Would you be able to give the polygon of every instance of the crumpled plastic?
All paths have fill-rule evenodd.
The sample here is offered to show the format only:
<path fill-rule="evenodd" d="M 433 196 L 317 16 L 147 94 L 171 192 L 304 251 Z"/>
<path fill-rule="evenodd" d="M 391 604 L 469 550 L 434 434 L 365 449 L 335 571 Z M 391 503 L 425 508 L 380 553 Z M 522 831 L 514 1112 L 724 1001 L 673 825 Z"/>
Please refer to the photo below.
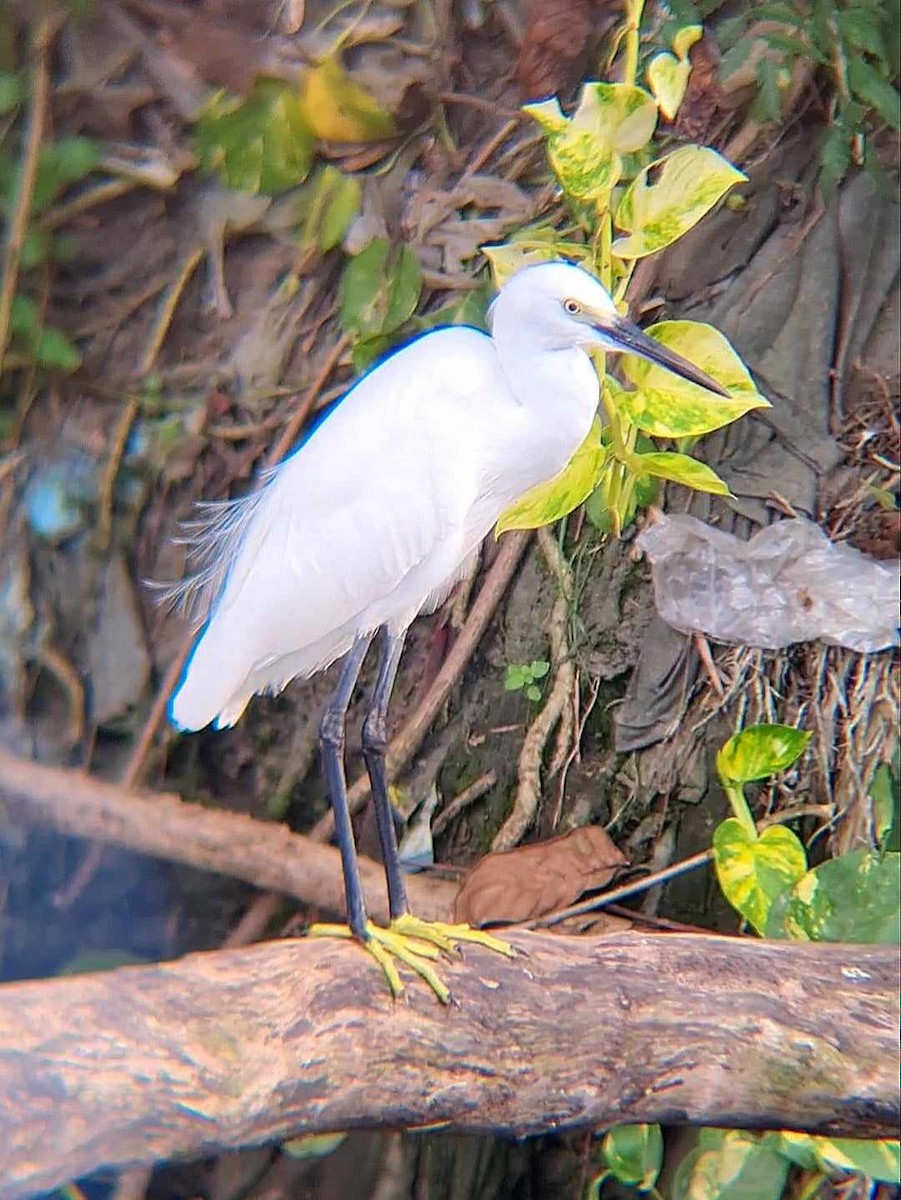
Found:
<path fill-rule="evenodd" d="M 683 632 L 701 632 L 721 642 L 777 649 L 798 642 L 820 640 L 861 652 L 874 652 L 897 644 L 901 587 L 898 561 L 879 562 L 848 545 L 832 543 L 815 523 L 801 518 L 781 521 L 760 530 L 747 542 L 686 515 L 662 515 L 639 534 L 637 543 L 651 561 L 656 607 L 666 623 Z"/>

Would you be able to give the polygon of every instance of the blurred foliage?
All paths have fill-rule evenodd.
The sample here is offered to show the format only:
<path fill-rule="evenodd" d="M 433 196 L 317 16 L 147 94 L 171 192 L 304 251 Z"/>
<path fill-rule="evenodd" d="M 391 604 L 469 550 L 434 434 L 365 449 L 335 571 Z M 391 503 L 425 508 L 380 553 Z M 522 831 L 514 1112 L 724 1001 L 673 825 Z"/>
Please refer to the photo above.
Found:
<path fill-rule="evenodd" d="M 821 147 L 822 183 L 827 192 L 839 183 L 853 163 L 875 169 L 875 159 L 870 148 L 870 135 L 881 127 L 901 128 L 901 101 L 897 85 L 901 68 L 901 2 L 894 0 L 765 0 L 759 3 L 745 0 L 737 12 L 730 8 L 728 17 L 716 25 L 716 37 L 725 51 L 720 69 L 723 78 L 752 63 L 758 91 L 751 114 L 761 121 L 775 121 L 781 116 L 784 97 L 797 62 L 812 61 L 829 81 L 831 94 L 829 120 Z M 678 21 L 698 21 L 720 7 L 720 2 L 672 0 L 669 6 Z"/>
<path fill-rule="evenodd" d="M 72 371 L 80 365 L 80 355 L 72 342 L 60 331 L 45 325 L 40 307 L 30 298 L 28 273 L 49 261 L 58 261 L 66 258 L 66 242 L 42 226 L 40 218 L 70 185 L 79 183 L 99 165 L 100 149 L 96 142 L 81 136 L 47 140 L 40 147 L 27 229 L 19 258 L 19 281 L 10 316 L 10 341 L 6 360 L 29 362 L 48 369 Z M 22 72 L 0 71 L 0 113 L 6 123 L 0 142 L 0 213 L 7 227 L 18 206 L 21 180 L 21 130 L 20 111 L 28 96 L 27 76 Z"/>

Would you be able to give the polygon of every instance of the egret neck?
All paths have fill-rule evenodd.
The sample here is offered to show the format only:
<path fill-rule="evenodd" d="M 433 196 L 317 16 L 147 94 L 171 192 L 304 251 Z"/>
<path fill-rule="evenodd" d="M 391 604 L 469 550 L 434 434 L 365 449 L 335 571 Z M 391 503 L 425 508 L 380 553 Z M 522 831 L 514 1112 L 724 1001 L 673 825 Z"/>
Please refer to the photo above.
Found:
<path fill-rule="evenodd" d="M 496 321 L 493 338 L 504 375 L 526 421 L 525 433 L 529 443 L 524 449 L 528 460 L 521 463 L 521 491 L 552 478 L 564 468 L 587 436 L 598 408 L 599 386 L 597 374 L 589 356 L 581 346 L 543 346 L 541 335 L 533 336 L 533 331 L 498 327 Z"/>

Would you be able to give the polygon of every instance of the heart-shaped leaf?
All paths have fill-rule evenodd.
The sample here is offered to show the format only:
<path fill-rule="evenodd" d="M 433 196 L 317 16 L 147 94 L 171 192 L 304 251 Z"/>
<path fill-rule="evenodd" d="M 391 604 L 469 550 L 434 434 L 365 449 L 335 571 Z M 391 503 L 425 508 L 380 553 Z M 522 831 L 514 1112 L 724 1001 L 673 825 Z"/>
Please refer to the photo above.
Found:
<path fill-rule="evenodd" d="M 642 430 L 654 436 L 676 438 L 704 434 L 728 424 L 753 409 L 770 407 L 769 403 L 757 390 L 747 369 L 726 338 L 710 325 L 689 321 L 665 321 L 649 328 L 646 332 L 666 347 L 673 350 L 710 375 L 731 394 L 728 398 L 720 397 L 658 365 L 629 354 L 620 356 L 623 374 L 636 386 L 636 390 L 618 393 L 617 403 L 622 413 Z"/>
<path fill-rule="evenodd" d="M 669 121 L 674 121 L 684 97 L 691 71 L 691 63 L 686 59 L 681 60 L 674 55 L 666 52 L 655 55 L 648 65 L 646 74 L 649 86 L 661 111 Z"/>
<path fill-rule="evenodd" d="M 746 180 L 746 176 L 715 151 L 708 148 L 689 146 L 680 149 L 644 169 L 628 187 L 616 211 L 615 224 L 631 236 L 615 240 L 612 248 L 613 254 L 624 259 L 640 258 L 656 252 L 679 239 L 709 212 L 733 185 Z"/>
<path fill-rule="evenodd" d="M 742 784 L 766 778 L 786 769 L 803 753 L 811 738 L 811 733 L 794 727 L 778 724 L 759 724 L 745 729 L 734 735 L 717 752 L 717 770 L 723 785 Z"/>
<path fill-rule="evenodd" d="M 600 442 L 601 422 L 596 417 L 589 434 L 562 472 L 552 479 L 529 490 L 500 517 L 496 529 L 496 536 L 510 529 L 532 529 L 544 526 L 562 518 L 587 499 L 597 485 L 608 459 L 610 451 Z"/>
<path fill-rule="evenodd" d="M 663 1140 L 660 1126 L 655 1123 L 620 1126 L 608 1132 L 602 1141 L 602 1150 L 609 1170 L 616 1180 L 624 1185 L 636 1187 L 641 1191 L 647 1191 L 655 1185 L 663 1160 Z"/>
<path fill-rule="evenodd" d="M 770 907 L 778 896 L 793 886 L 807 871 L 807 859 L 803 845 L 791 831 L 781 826 L 773 826 L 757 836 L 751 834 L 736 818 L 729 818 L 720 824 L 715 832 L 713 848 L 716 871 L 721 888 L 729 903 L 763 935 Z"/>
<path fill-rule="evenodd" d="M 523 109 L 541 124 L 547 136 L 548 154 L 555 173 L 563 188 L 570 197 L 583 202 L 594 202 L 608 196 L 622 175 L 622 154 L 633 153 L 644 147 L 652 136 L 657 120 L 657 107 L 652 95 L 640 88 L 622 83 L 613 84 L 593 82 L 584 86 L 577 109 L 570 120 L 565 117 L 556 98 Z"/>
<path fill-rule="evenodd" d="M 901 854 L 889 853 L 881 856 L 862 849 L 825 862 L 802 876 L 791 889 L 779 896 L 772 906 L 765 927 L 767 937 L 811 941 L 830 941 L 856 943 L 898 944 L 901 933 Z"/>

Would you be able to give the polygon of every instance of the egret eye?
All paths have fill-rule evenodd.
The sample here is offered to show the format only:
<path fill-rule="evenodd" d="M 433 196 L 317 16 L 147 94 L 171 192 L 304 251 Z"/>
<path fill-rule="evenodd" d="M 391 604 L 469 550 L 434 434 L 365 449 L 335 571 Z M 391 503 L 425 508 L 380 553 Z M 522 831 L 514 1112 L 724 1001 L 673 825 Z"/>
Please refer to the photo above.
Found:
<path fill-rule="evenodd" d="M 563 306 L 565 311 L 570 315 L 578 315 L 582 310 L 580 304 L 574 300 L 569 299 L 564 302 Z"/>

